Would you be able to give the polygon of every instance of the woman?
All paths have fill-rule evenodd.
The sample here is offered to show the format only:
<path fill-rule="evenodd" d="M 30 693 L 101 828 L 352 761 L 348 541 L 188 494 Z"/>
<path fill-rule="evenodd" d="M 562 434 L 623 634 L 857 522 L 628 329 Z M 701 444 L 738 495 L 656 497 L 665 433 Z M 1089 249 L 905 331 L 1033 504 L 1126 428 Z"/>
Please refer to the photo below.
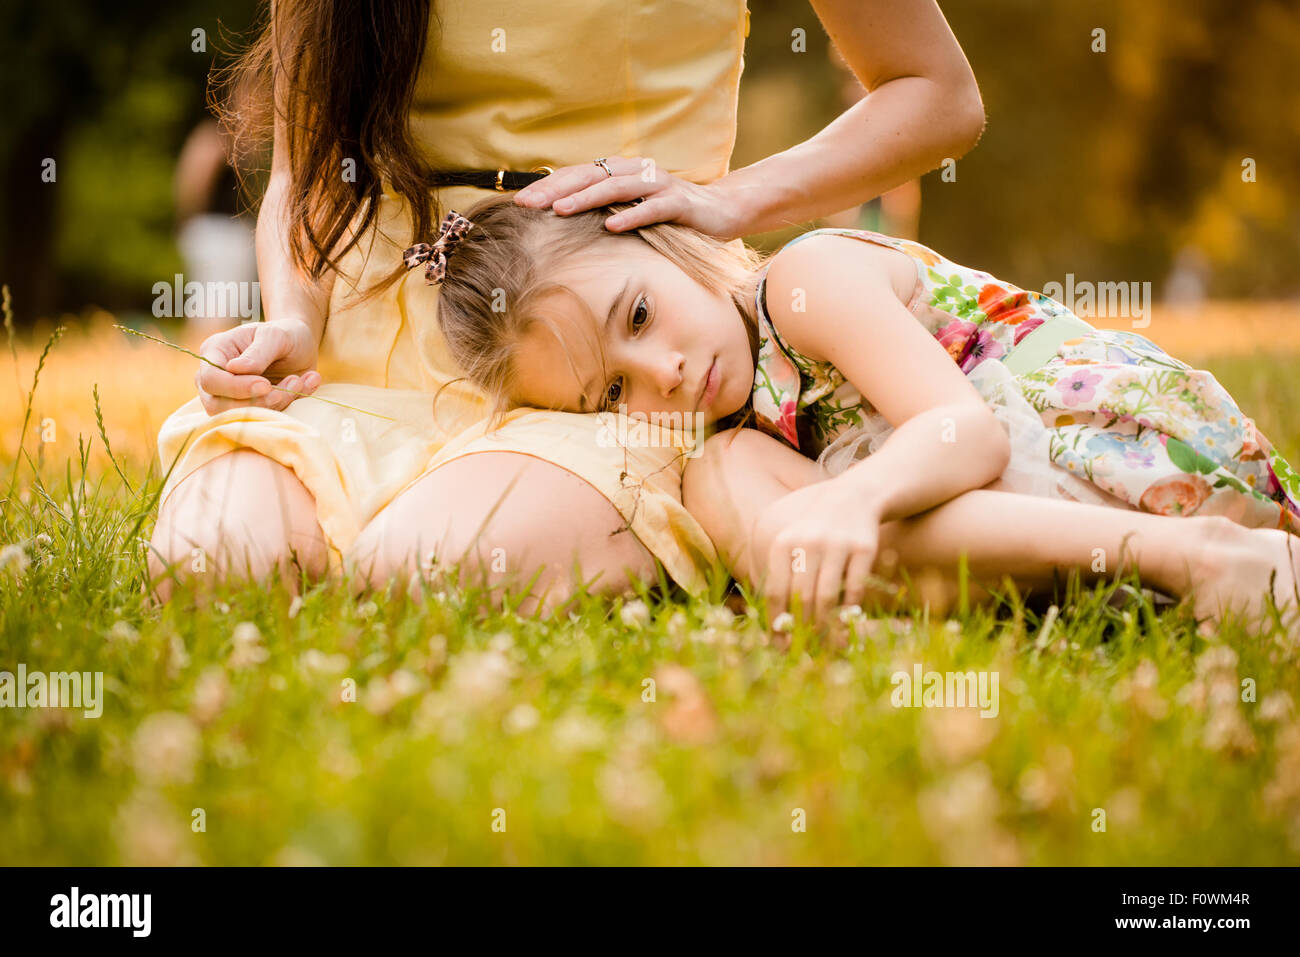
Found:
<path fill-rule="evenodd" d="M 158 438 L 164 468 L 179 456 L 165 486 L 150 557 L 158 591 L 166 599 L 173 577 L 333 573 L 350 563 L 373 583 L 453 562 L 492 585 L 534 582 L 524 610 L 557 605 L 579 580 L 605 591 L 654 575 L 656 558 L 675 581 L 696 590 L 716 555 L 702 528 L 680 505 L 681 456 L 675 449 L 606 447 L 594 417 L 520 409 L 488 436 L 486 397 L 459 378 L 435 325 L 437 289 L 404 272 L 400 252 L 415 239 L 428 238 L 446 208 L 467 208 L 496 185 L 516 189 L 536 167 L 554 169 L 518 194 L 516 201 L 571 213 L 620 200 L 645 200 L 605 224 L 614 232 L 657 221 L 677 221 L 726 240 L 798 223 L 870 198 L 970 149 L 982 130 L 983 111 L 970 67 L 933 0 L 815 0 L 816 14 L 870 93 L 806 143 L 729 173 L 748 14 L 743 0 L 628 4 L 483 2 L 431 6 L 428 0 L 385 0 L 355 11 L 345 0 L 282 0 L 242 69 L 276 105 L 271 179 L 258 219 L 258 259 L 267 322 L 222 332 L 205 343 L 198 375 L 199 396 L 171 415 Z M 318 359 L 333 380 L 323 387 Z"/>

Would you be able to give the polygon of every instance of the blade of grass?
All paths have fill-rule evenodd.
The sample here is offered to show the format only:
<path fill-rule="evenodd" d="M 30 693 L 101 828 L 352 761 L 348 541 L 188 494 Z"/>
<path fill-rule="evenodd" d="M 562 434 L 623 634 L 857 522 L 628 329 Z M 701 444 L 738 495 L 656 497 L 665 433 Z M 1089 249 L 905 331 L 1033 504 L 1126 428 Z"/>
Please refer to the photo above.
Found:
<path fill-rule="evenodd" d="M 134 490 L 119 464 L 113 452 L 107 435 L 102 412 L 97 383 L 92 388 L 95 417 L 100 437 L 105 446 L 106 452 L 113 466 L 126 487 L 128 492 L 133 494 Z"/>
<path fill-rule="evenodd" d="M 30 422 L 32 408 L 34 401 L 34 397 L 45 362 L 53 346 L 63 334 L 64 328 L 61 322 L 53 331 L 40 356 L 33 376 L 32 385 L 26 397 L 23 421 L 19 438 L 19 449 L 20 453 L 24 450 L 27 428 Z M 15 483 L 21 455 L 16 455 L 14 465 L 10 475 L 9 488 L 11 493 Z"/>

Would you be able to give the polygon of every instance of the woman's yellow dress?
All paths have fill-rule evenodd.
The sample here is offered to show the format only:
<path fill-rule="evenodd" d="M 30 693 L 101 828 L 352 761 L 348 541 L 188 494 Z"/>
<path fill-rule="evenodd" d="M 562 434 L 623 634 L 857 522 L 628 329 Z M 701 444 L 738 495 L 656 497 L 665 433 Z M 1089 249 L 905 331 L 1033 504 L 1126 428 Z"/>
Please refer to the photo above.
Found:
<path fill-rule="evenodd" d="M 387 195 L 377 225 L 344 260 L 332 295 L 318 363 L 324 382 L 314 395 L 363 410 L 358 412 L 313 397 L 296 400 L 283 412 L 244 407 L 209 417 L 196 397 L 174 412 L 159 430 L 159 449 L 164 471 L 180 456 L 164 488 L 163 498 L 191 471 L 233 448 L 249 447 L 291 468 L 316 498 L 319 521 L 329 543 L 331 574 L 340 571 L 349 548 L 369 520 L 422 475 L 460 456 L 490 451 L 515 451 L 547 460 L 584 479 L 609 499 L 676 582 L 697 592 L 717 554 L 704 531 L 680 504 L 683 458 L 678 448 L 617 447 L 602 439 L 594 416 L 520 409 L 489 432 L 486 397 L 462 380 L 444 389 L 434 409 L 433 393 L 459 376 L 437 325 L 438 288 L 425 284 L 422 269 L 413 270 L 383 293 L 363 300 L 354 292 L 391 271 L 413 238 L 404 204 Z M 677 177 L 704 184 L 727 174 L 735 137 L 737 97 L 749 20 L 745 0 L 645 0 L 636 4 L 595 0 L 438 0 L 419 79 L 410 123 L 436 169 L 525 169 L 585 164 L 600 156 L 644 156 Z M 488 192 L 470 186 L 440 189 L 442 208 L 465 211 Z"/>

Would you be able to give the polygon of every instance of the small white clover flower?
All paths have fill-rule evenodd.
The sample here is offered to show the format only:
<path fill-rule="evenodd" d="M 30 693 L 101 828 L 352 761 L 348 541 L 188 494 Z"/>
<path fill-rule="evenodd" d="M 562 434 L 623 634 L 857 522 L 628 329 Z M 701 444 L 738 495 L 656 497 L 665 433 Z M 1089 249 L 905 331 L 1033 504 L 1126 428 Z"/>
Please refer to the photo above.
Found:
<path fill-rule="evenodd" d="M 0 569 L 12 567 L 19 574 L 23 573 L 30 565 L 30 559 L 22 545 L 16 544 L 9 544 L 0 549 Z"/>
<path fill-rule="evenodd" d="M 707 627 L 712 628 L 723 629 L 731 627 L 735 620 L 735 614 L 727 607 L 723 605 L 711 605 L 702 617 L 703 624 Z"/>
<path fill-rule="evenodd" d="M 299 659 L 300 665 L 305 671 L 323 674 L 341 674 L 347 670 L 349 663 L 348 657 L 342 653 L 326 654 L 317 649 L 308 649 Z"/>
<path fill-rule="evenodd" d="M 425 683 L 420 677 L 411 671 L 404 668 L 399 668 L 390 675 L 388 680 L 390 687 L 399 699 L 407 698 L 423 690 Z"/>
<path fill-rule="evenodd" d="M 1285 690 L 1277 690 L 1266 697 L 1260 702 L 1259 713 L 1261 720 L 1271 722 L 1280 722 L 1289 717 L 1293 710 L 1291 698 Z"/>
<path fill-rule="evenodd" d="M 230 685 L 224 669 L 216 665 L 208 665 L 199 676 L 195 686 L 192 714 L 200 724 L 206 724 L 213 720 L 224 707 L 229 695 Z"/>
<path fill-rule="evenodd" d="M 374 714 L 381 715 L 387 713 L 397 703 L 398 698 L 390 683 L 383 676 L 374 676 L 369 681 L 365 690 L 363 702 L 367 710 Z"/>
<path fill-rule="evenodd" d="M 263 663 L 269 658 L 270 652 L 261 643 L 261 633 L 254 622 L 245 621 L 236 625 L 233 635 L 233 648 L 227 662 L 230 668 L 244 668 Z"/>
<path fill-rule="evenodd" d="M 552 739 L 555 747 L 566 752 L 589 751 L 599 749 L 605 743 L 605 732 L 601 725 L 587 716 L 577 713 L 571 713 L 560 718 L 552 726 Z"/>
<path fill-rule="evenodd" d="M 111 628 L 109 634 L 109 639 L 117 641 L 121 641 L 134 644 L 140 637 L 138 630 L 128 622 L 124 620 L 118 620 Z"/>
<path fill-rule="evenodd" d="M 526 732 L 536 727 L 540 721 L 540 715 L 536 708 L 529 704 L 525 703 L 518 705 L 508 712 L 503 720 L 503 729 L 509 734 L 518 734 Z"/>
<path fill-rule="evenodd" d="M 133 764 L 138 775 L 147 781 L 159 783 L 174 782 L 187 783 L 192 780 L 200 746 L 199 730 L 187 716 L 173 712 L 158 712 L 147 717 L 140 723 L 132 739 Z"/>
<path fill-rule="evenodd" d="M 854 668 L 850 662 L 841 660 L 834 662 L 826 668 L 826 679 L 832 686 L 844 686 L 850 684 L 854 678 Z"/>
<path fill-rule="evenodd" d="M 650 610 L 643 600 L 637 599 L 624 605 L 620 613 L 621 620 L 625 626 L 633 628 L 641 628 L 648 624 L 650 619 Z"/>
<path fill-rule="evenodd" d="M 446 687 L 453 697 L 464 703 L 474 705 L 485 704 L 501 696 L 506 690 L 515 672 L 510 661 L 501 652 L 489 651 L 485 652 L 463 652 L 450 660 Z"/>
<path fill-rule="evenodd" d="M 863 610 L 859 604 L 852 605 L 841 607 L 838 613 L 839 621 L 844 624 L 851 624 L 865 617 Z"/>

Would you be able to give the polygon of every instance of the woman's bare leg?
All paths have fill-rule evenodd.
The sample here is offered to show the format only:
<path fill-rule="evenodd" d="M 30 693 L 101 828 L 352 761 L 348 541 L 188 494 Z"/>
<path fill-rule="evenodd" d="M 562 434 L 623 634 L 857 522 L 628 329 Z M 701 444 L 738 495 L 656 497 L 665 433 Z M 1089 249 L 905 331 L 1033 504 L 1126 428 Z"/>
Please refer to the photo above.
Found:
<path fill-rule="evenodd" d="M 205 583 L 241 578 L 262 581 L 275 571 L 293 588 L 304 570 L 310 579 L 323 576 L 327 563 L 327 543 L 316 517 L 315 500 L 292 470 L 251 449 L 240 449 L 221 455 L 192 472 L 175 487 L 160 510 L 150 544 L 148 561 L 152 588 L 161 602 L 170 599 L 176 579 Z"/>
<path fill-rule="evenodd" d="M 1243 528 L 1222 517 L 1169 518 L 1136 511 L 1021 495 L 990 488 L 969 492 L 924 513 L 882 525 L 877 574 L 891 579 L 900 565 L 914 576 L 924 572 L 943 585 L 939 594 L 925 596 L 943 605 L 956 595 L 958 563 L 964 553 L 972 577 L 996 585 L 1005 575 L 1024 591 L 1053 584 L 1059 572 L 1078 571 L 1085 581 L 1108 579 L 1120 571 L 1137 570 L 1144 582 L 1175 597 L 1196 591 L 1196 614 L 1216 618 L 1230 610 L 1259 615 L 1273 572 L 1278 572 L 1273 594 L 1279 604 L 1290 601 L 1300 563 L 1300 548 L 1284 531 Z M 702 457 L 688 466 L 684 480 L 684 502 L 709 533 L 735 575 L 755 585 L 752 569 L 766 566 L 754 556 L 765 556 L 778 529 L 763 528 L 754 521 L 766 505 L 795 488 L 826 479 L 815 463 L 773 439 L 750 429 L 711 438 Z M 796 590 L 812 592 L 812 582 L 800 583 L 795 576 Z"/>
<path fill-rule="evenodd" d="M 361 587 L 381 587 L 394 577 L 415 587 L 431 573 L 430 555 L 436 555 L 438 568 L 459 564 L 462 584 L 486 585 L 497 600 L 511 593 L 518 595 L 538 575 L 520 609 L 523 614 L 560 608 L 573 594 L 577 581 L 585 582 L 593 593 L 625 590 L 633 580 L 654 580 L 657 569 L 653 556 L 628 528 L 622 515 L 591 485 L 559 466 L 528 455 L 505 451 L 476 453 L 458 458 L 431 472 L 397 497 L 367 525 L 346 558 Z"/>

